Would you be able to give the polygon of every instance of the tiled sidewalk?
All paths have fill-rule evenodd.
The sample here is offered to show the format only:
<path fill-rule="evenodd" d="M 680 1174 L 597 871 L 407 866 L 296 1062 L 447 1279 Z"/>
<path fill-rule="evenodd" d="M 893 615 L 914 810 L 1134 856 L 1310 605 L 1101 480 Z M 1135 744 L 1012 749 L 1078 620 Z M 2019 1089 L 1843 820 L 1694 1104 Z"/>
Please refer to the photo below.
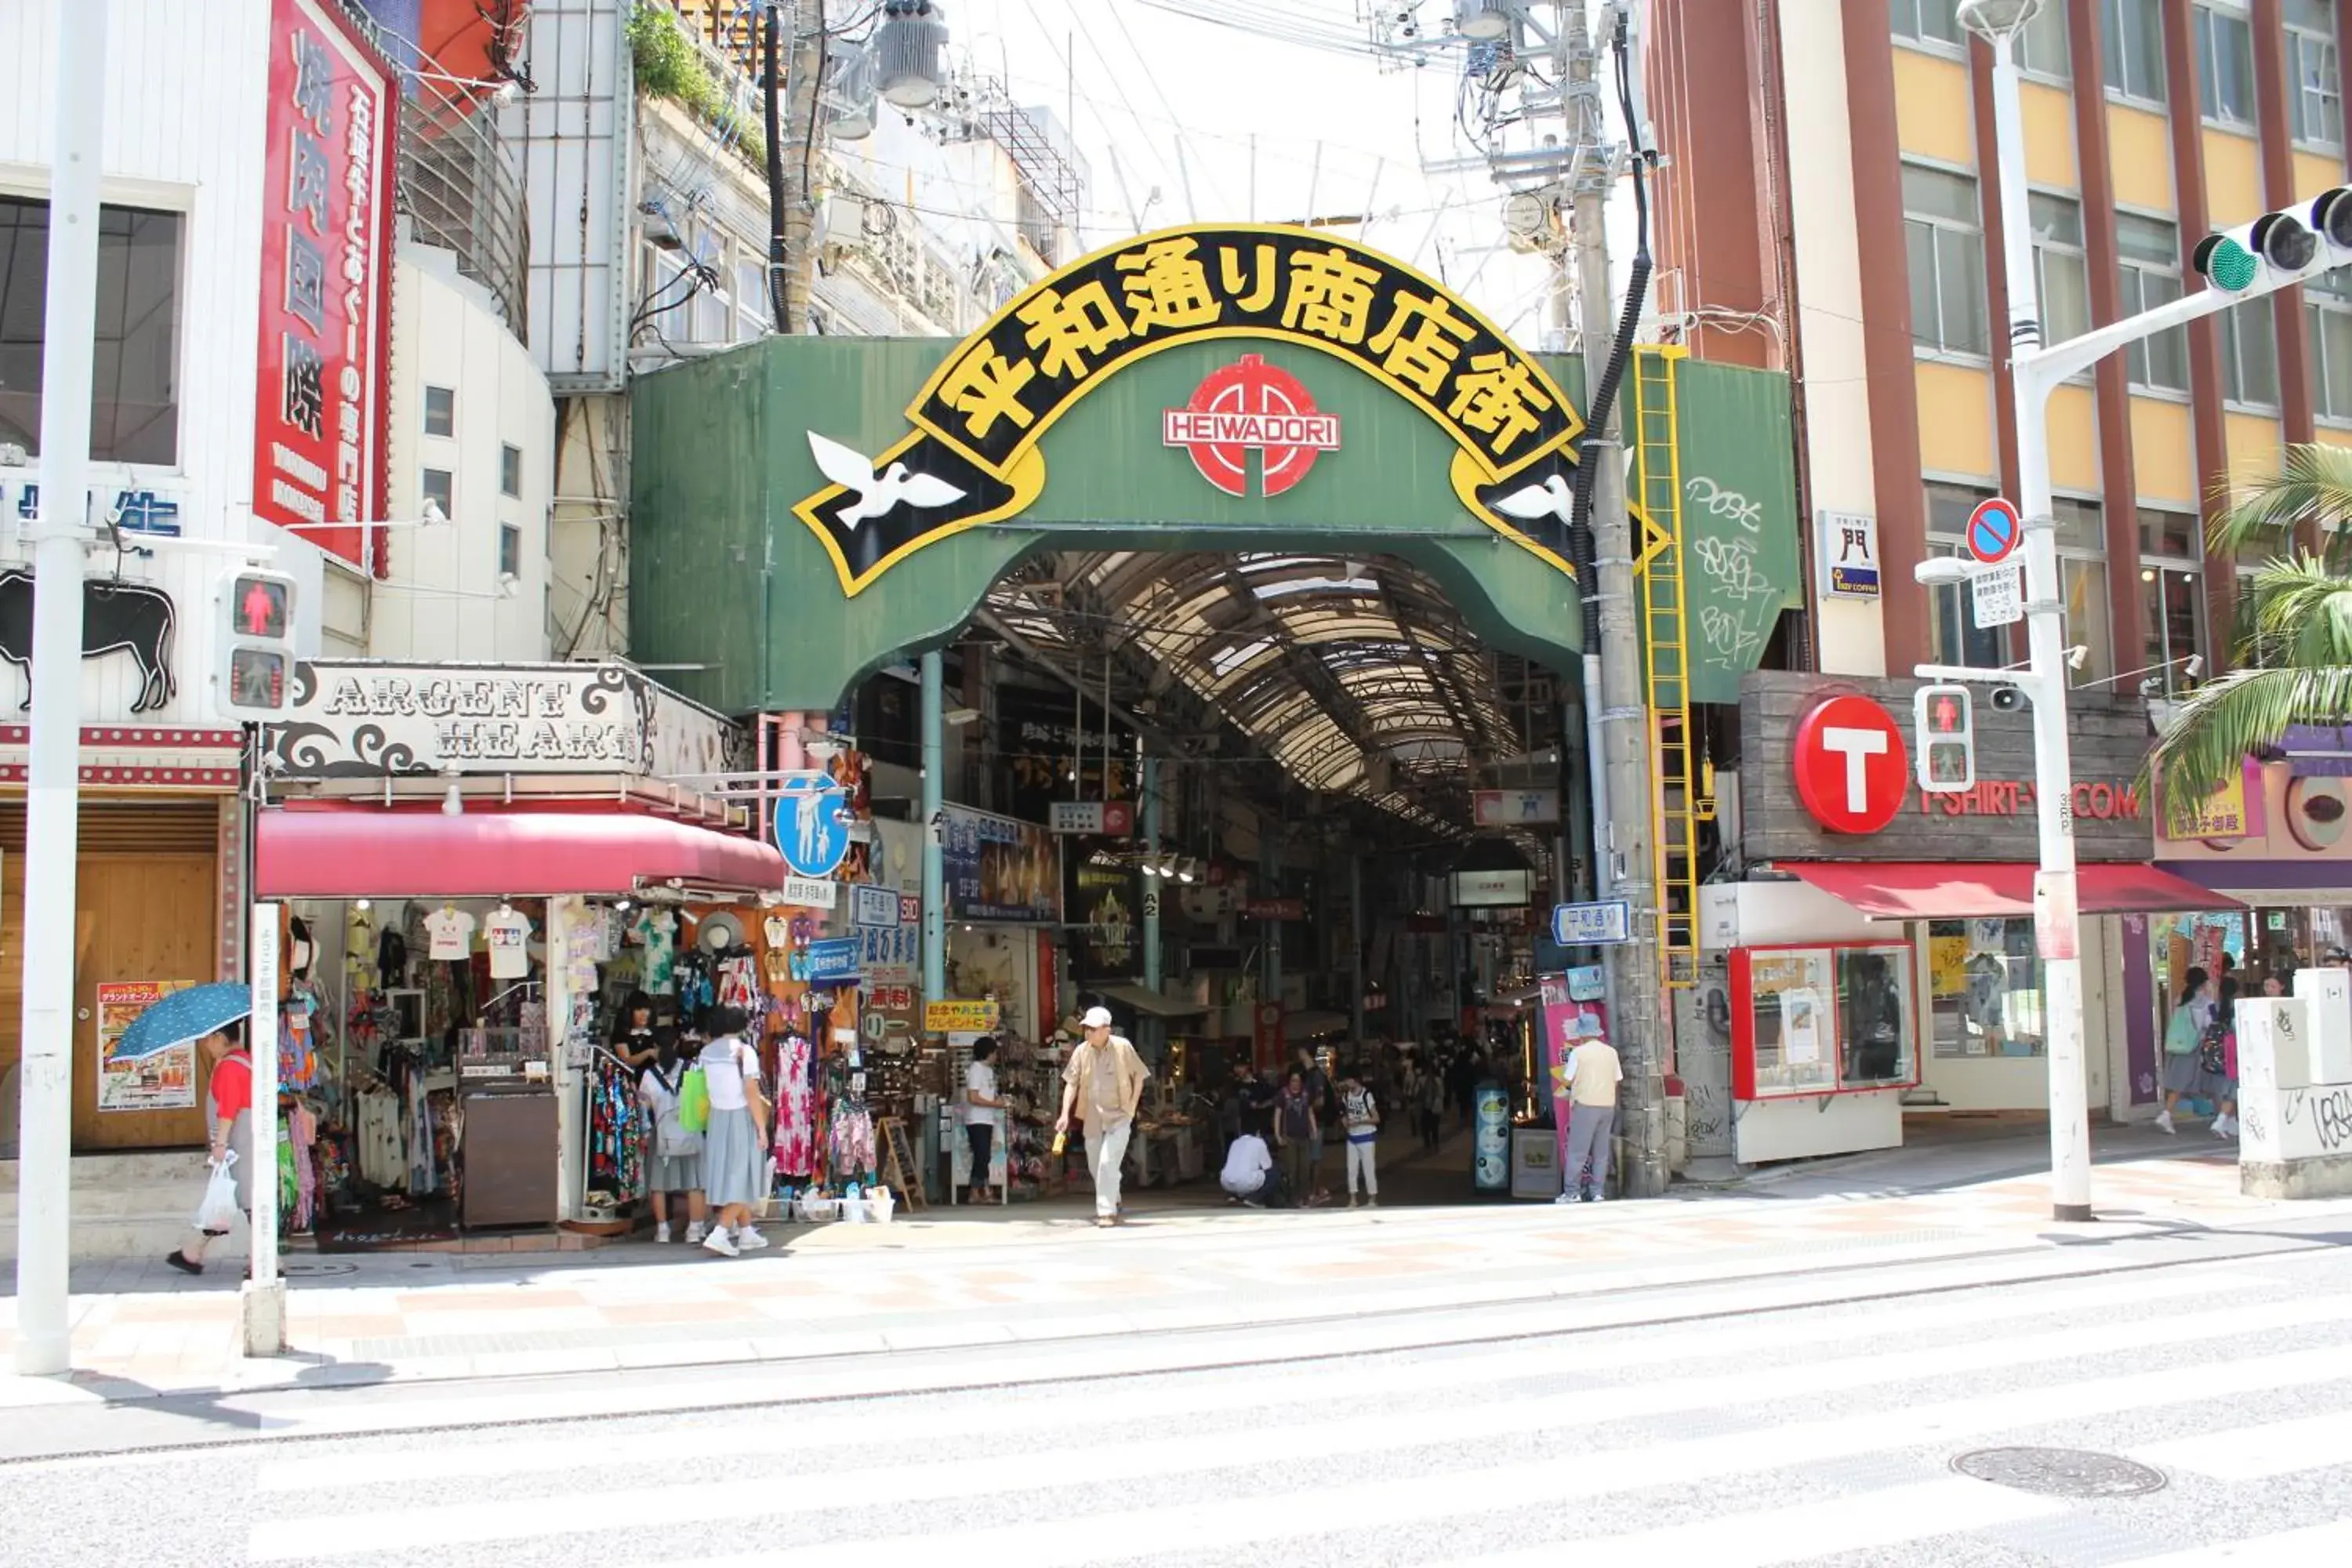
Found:
<path fill-rule="evenodd" d="M 1079 1218 L 917 1216 L 887 1226 L 768 1226 L 772 1249 L 731 1262 L 681 1247 L 624 1246 L 583 1254 L 296 1258 L 289 1267 L 289 1358 L 252 1363 L 236 1355 L 239 1298 L 231 1279 L 186 1280 L 153 1263 L 116 1263 L 76 1279 L 75 1379 L 61 1383 L 0 1378 L 0 1405 L 202 1391 L 599 1371 L 1013 1343 L 1164 1329 L 1220 1329 L 1484 1302 L 1570 1302 L 1612 1291 L 2062 1247 L 2091 1228 L 2109 1237 L 2166 1227 L 2227 1228 L 2352 1209 L 2352 1204 L 2284 1205 L 2242 1197 L 2233 1162 L 2211 1156 L 2099 1166 L 2095 1185 L 2105 1223 L 2094 1228 L 2052 1225 L 2042 1180 L 2011 1180 L 1914 1196 L 1778 1198 L 1735 1195 L 1570 1208 L 1533 1205 L 1291 1213 L 1180 1208 L 1141 1213 L 1125 1232 L 1101 1233 Z M 13 1336 L 14 1302 L 0 1302 L 0 1354 Z"/>

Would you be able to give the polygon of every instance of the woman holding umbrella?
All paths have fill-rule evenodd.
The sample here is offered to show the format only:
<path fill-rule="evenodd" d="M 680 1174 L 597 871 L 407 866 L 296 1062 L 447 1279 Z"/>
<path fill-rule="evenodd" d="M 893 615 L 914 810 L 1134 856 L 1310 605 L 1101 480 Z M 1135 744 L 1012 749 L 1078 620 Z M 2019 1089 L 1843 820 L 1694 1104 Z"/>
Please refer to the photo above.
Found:
<path fill-rule="evenodd" d="M 252 1062 L 245 1043 L 245 1021 L 240 1018 L 229 1021 L 201 1039 L 198 1051 L 212 1067 L 206 1109 L 210 1133 L 209 1160 L 216 1166 L 227 1153 L 236 1156 L 231 1168 L 238 1209 L 251 1216 L 252 1102 Z M 226 1230 L 205 1230 L 194 1245 L 173 1252 L 164 1261 L 190 1276 L 203 1273 L 205 1251 L 213 1241 Z"/>

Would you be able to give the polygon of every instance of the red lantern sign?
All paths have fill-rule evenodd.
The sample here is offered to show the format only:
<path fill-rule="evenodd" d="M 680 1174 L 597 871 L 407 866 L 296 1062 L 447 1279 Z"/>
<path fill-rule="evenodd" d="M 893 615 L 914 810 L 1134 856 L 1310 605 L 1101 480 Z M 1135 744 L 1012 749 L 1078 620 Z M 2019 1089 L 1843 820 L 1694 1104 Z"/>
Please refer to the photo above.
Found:
<path fill-rule="evenodd" d="M 1793 762 L 1798 795 L 1811 815 L 1831 832 L 1864 835 L 1878 832 L 1891 822 L 1906 799 L 1910 779 L 1909 761 L 1899 727 L 1885 709 L 1868 698 L 1849 694 L 1832 697 L 1813 706 L 1800 721 L 1796 733 Z"/>

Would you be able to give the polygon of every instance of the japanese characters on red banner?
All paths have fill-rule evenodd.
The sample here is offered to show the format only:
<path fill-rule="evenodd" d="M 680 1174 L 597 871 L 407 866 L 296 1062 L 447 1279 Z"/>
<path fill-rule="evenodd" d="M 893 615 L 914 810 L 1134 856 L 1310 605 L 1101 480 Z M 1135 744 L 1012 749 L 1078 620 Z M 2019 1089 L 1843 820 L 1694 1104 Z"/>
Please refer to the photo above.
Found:
<path fill-rule="evenodd" d="M 395 102 L 385 70 L 328 0 L 273 0 L 267 112 L 253 507 L 256 513 L 355 563 L 368 560 L 366 532 L 316 525 L 383 519 Z"/>

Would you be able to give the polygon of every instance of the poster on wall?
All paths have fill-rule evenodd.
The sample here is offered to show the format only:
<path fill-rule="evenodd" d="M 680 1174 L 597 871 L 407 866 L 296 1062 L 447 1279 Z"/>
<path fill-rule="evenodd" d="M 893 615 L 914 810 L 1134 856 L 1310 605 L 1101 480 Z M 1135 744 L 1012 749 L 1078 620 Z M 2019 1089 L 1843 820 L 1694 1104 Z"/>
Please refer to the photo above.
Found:
<path fill-rule="evenodd" d="M 950 920 L 1050 924 L 1060 920 L 1059 851 L 1051 835 L 1041 826 L 950 805 L 942 811 L 943 865 Z"/>
<path fill-rule="evenodd" d="M 1089 979 L 1124 978 L 1140 974 L 1142 967 L 1140 916 L 1146 893 L 1140 870 L 1110 856 L 1072 854 L 1065 902 L 1073 928 L 1073 951 Z"/>
<path fill-rule="evenodd" d="M 356 524 L 386 517 L 384 479 L 396 101 L 385 68 L 331 0 L 272 0 L 263 184 L 253 512 L 347 561 L 365 565 L 370 558 L 368 532 Z"/>
<path fill-rule="evenodd" d="M 103 1112 L 187 1110 L 196 1106 L 196 1042 L 186 1041 L 134 1059 L 119 1055 L 121 1039 L 134 1019 L 165 996 L 196 984 L 191 981 L 100 983 L 95 989 L 98 1055 L 97 1108 Z"/>

